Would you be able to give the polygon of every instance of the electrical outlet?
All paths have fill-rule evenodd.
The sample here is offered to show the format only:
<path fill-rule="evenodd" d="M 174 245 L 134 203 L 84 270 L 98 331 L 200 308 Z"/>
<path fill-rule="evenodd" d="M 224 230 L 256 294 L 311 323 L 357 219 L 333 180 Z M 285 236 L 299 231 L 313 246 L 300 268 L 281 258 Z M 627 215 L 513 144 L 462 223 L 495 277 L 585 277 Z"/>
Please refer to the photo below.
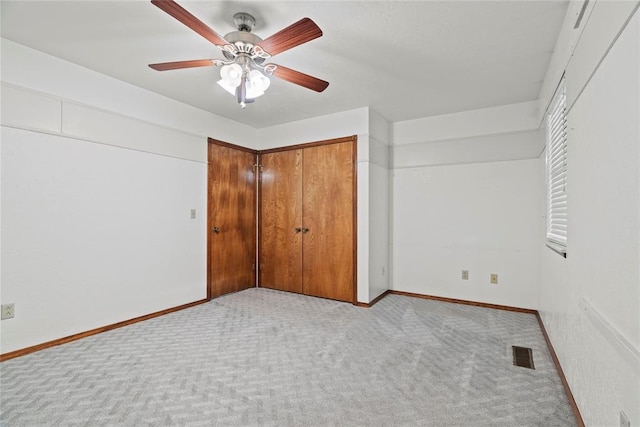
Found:
<path fill-rule="evenodd" d="M 620 411 L 620 427 L 631 427 L 631 425 L 630 421 L 626 415 L 624 411 Z"/>
<path fill-rule="evenodd" d="M 190 218 L 192 219 L 196 219 L 196 209 L 191 209 L 190 212 Z"/>
<path fill-rule="evenodd" d="M 1 305 L 1 320 L 9 319 L 14 317 L 15 313 L 14 303 L 9 303 L 11 304 L 5 304 Z"/>
<path fill-rule="evenodd" d="M 493 284 L 498 284 L 498 274 L 492 273 L 490 277 L 490 283 Z"/>
<path fill-rule="evenodd" d="M 469 278 L 469 271 L 467 270 L 462 270 L 462 273 L 461 278 L 464 280 L 468 280 Z"/>

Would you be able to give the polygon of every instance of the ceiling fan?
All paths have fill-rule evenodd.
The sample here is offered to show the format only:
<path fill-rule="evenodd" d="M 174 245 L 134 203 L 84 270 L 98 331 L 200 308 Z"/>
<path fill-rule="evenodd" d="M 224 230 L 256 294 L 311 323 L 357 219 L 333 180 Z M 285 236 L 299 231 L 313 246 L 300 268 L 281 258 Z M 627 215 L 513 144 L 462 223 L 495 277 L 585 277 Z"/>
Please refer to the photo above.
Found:
<path fill-rule="evenodd" d="M 251 32 L 256 24 L 253 15 L 242 12 L 236 13 L 233 17 L 237 31 L 221 36 L 173 0 L 154 0 L 150 2 L 221 49 L 226 60 L 205 59 L 149 64 L 152 69 L 162 71 L 197 67 L 214 66 L 221 67 L 219 85 L 236 97 L 242 108 L 263 94 L 270 84 L 269 76 L 274 76 L 320 93 L 328 87 L 328 82 L 295 70 L 276 64 L 264 62 L 271 57 L 322 36 L 322 30 L 309 18 L 304 18 L 263 40 Z"/>

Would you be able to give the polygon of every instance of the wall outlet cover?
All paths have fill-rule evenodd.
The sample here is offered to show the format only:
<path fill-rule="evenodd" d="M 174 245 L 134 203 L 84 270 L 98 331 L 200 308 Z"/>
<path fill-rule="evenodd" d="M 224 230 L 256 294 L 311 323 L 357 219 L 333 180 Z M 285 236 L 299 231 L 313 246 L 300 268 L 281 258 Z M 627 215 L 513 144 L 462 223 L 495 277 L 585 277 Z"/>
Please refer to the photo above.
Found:
<path fill-rule="evenodd" d="M 493 284 L 498 284 L 498 274 L 492 273 L 490 277 L 490 283 Z"/>
<path fill-rule="evenodd" d="M 15 315 L 15 308 L 13 303 L 9 303 L 11 304 L 2 304 L 0 310 L 1 308 L 1 320 L 9 319 L 14 317 Z"/>
<path fill-rule="evenodd" d="M 468 280 L 469 278 L 469 271 L 467 270 L 462 270 L 462 273 L 461 278 L 464 280 Z"/>

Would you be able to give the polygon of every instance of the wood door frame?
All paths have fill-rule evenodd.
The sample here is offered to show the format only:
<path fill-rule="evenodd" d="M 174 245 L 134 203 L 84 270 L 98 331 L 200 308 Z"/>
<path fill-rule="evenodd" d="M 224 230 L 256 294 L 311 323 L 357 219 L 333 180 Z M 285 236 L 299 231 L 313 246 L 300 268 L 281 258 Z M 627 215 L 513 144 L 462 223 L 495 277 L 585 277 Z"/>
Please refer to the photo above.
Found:
<path fill-rule="evenodd" d="M 213 283 L 211 275 L 211 230 L 212 226 L 211 219 L 211 212 L 209 212 L 209 206 L 211 205 L 212 189 L 211 187 L 212 179 L 210 167 L 212 160 L 210 157 L 209 145 L 212 144 L 254 154 L 257 164 L 258 158 L 257 159 L 258 151 L 242 146 L 211 138 L 207 138 L 207 144 L 207 210 L 206 251 L 207 261 L 206 265 L 207 271 L 206 277 L 207 289 L 207 294 L 206 298 L 209 302 L 212 299 L 213 289 L 212 290 Z M 257 192 L 254 192 L 254 207 L 257 203 Z M 257 264 L 257 246 L 256 248 L 256 266 Z M 257 187 L 258 179 L 254 179 Z M 256 229 L 256 245 L 257 241 L 257 227 Z"/>
<path fill-rule="evenodd" d="M 351 136 L 331 139 L 305 143 L 262 150 L 258 151 L 258 164 L 260 164 L 260 155 L 277 152 L 295 150 L 318 146 L 342 143 L 347 142 L 353 142 L 353 197 L 352 203 L 353 209 L 353 289 L 352 304 L 357 305 L 357 292 L 358 288 L 357 273 L 357 241 L 358 237 L 357 216 L 357 174 L 358 170 L 357 151 L 357 145 L 358 139 L 356 134 Z M 258 230 L 261 223 L 261 210 L 258 211 Z M 258 192 L 259 206 L 262 204 L 261 193 L 260 189 Z M 262 180 L 261 173 L 258 180 L 261 190 Z M 260 248 L 260 236 L 258 232 L 257 241 Z M 260 287 L 259 279 L 256 286 Z M 259 261 L 259 253 L 257 256 Z"/>

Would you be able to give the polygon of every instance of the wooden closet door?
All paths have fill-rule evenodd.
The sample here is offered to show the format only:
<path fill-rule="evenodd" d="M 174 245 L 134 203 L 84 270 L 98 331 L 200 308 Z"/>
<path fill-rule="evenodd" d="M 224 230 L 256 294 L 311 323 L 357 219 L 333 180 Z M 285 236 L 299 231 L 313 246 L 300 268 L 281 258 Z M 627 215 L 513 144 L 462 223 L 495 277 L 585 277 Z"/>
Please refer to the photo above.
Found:
<path fill-rule="evenodd" d="M 209 225 L 209 296 L 215 297 L 255 286 L 256 213 L 255 174 L 256 153 L 210 142 L 209 147 L 209 195 L 208 199 Z"/>
<path fill-rule="evenodd" d="M 305 294 L 350 302 L 354 302 L 354 190 L 355 178 L 354 174 L 355 148 L 354 141 L 304 148 L 303 153 L 303 227 L 309 230 L 303 233 L 303 290 Z"/>
<path fill-rule="evenodd" d="M 260 241 L 259 261 L 260 267 L 260 287 L 302 293 L 302 185 L 302 150 L 290 150 L 261 154 L 260 159 L 261 166 Z"/>

